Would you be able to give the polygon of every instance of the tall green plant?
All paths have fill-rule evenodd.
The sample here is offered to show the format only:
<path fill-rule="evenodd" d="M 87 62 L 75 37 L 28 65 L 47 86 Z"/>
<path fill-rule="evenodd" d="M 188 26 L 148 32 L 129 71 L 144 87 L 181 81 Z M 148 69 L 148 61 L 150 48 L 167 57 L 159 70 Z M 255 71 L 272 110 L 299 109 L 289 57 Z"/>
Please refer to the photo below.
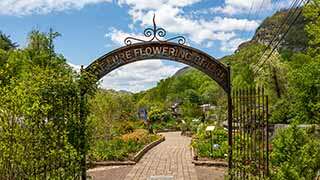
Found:
<path fill-rule="evenodd" d="M 0 75 L 1 79 L 0 86 L 0 96 L 1 100 L 0 107 L 0 179 L 28 179 L 32 177 L 45 178 L 53 178 L 60 176 L 66 179 L 74 178 L 75 173 L 79 172 L 79 162 L 80 158 L 79 151 L 80 146 L 79 137 L 79 92 L 79 85 L 77 81 L 78 77 L 65 62 L 64 57 L 39 49 L 21 49 L 0 53 L 0 59 L 5 59 L 1 65 Z"/>
<path fill-rule="evenodd" d="M 313 131 L 309 132 L 305 129 L 299 128 L 295 125 L 291 125 L 289 128 L 280 130 L 274 139 L 272 143 L 271 163 L 272 167 L 271 175 L 271 179 L 281 180 L 288 179 L 314 179 L 317 175 L 320 169 L 320 140 L 315 137 Z"/>

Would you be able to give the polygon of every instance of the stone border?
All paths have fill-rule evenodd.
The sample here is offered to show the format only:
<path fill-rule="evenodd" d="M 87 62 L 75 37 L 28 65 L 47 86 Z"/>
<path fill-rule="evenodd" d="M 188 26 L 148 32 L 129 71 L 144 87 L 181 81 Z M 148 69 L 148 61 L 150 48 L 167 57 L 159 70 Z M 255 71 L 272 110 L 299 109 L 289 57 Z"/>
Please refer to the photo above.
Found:
<path fill-rule="evenodd" d="M 160 134 L 161 138 L 148 144 L 149 145 L 144 146 L 144 148 L 142 149 L 134 155 L 135 156 L 128 161 L 92 161 L 88 162 L 88 163 L 90 167 L 103 166 L 113 166 L 130 165 L 135 165 L 143 156 L 145 154 L 151 149 L 165 140 L 165 137 L 161 135 Z"/>
<path fill-rule="evenodd" d="M 146 153 L 151 149 L 165 140 L 165 137 L 164 136 L 160 135 L 161 136 L 162 136 L 161 138 L 155 141 L 150 143 L 147 145 L 137 153 L 136 154 L 133 158 L 132 160 L 137 163 L 142 157 L 145 153 Z"/>
<path fill-rule="evenodd" d="M 196 166 L 207 166 L 224 167 L 228 167 L 228 163 L 226 162 L 219 161 L 209 160 L 198 160 L 198 156 L 196 150 L 191 146 L 192 163 Z"/>
<path fill-rule="evenodd" d="M 137 163 L 133 161 L 92 161 L 94 162 L 90 162 L 90 165 L 94 167 L 97 166 L 113 166 L 128 165 L 134 165 Z"/>
<path fill-rule="evenodd" d="M 176 129 L 166 129 L 162 130 L 157 130 L 154 132 L 159 133 L 172 132 L 179 132 L 182 130 Z"/>

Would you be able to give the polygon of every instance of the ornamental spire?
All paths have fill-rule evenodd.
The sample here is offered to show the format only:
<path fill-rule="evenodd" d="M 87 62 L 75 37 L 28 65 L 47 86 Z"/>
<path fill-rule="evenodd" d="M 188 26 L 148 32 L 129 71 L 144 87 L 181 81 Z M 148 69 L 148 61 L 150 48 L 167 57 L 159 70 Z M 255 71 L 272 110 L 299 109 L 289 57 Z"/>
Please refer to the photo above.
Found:
<path fill-rule="evenodd" d="M 129 37 L 125 38 L 124 42 L 126 45 L 130 45 L 133 44 L 134 41 L 141 42 L 149 42 L 153 41 L 166 42 L 177 40 L 178 44 L 183 45 L 185 44 L 186 40 L 183 36 L 179 35 L 171 38 L 165 39 L 166 34 L 166 30 L 160 27 L 160 28 L 157 27 L 156 22 L 156 16 L 154 13 L 153 20 L 153 28 L 146 28 L 144 31 L 144 36 L 151 39 L 147 40 L 145 40 L 133 37 Z M 162 40 L 163 39 L 165 40 Z"/>

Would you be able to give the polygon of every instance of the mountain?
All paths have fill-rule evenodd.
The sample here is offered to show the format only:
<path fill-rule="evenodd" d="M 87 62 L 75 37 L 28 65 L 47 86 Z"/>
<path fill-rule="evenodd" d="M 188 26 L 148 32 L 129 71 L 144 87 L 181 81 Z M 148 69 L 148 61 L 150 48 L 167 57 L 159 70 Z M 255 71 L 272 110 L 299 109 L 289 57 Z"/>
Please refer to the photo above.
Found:
<path fill-rule="evenodd" d="M 183 67 L 183 68 L 178 70 L 173 76 L 173 77 L 182 75 L 191 70 L 192 68 L 189 66 L 185 66 L 187 67 Z"/>
<path fill-rule="evenodd" d="M 257 29 L 253 37 L 250 41 L 243 43 L 239 45 L 238 50 L 247 46 L 253 43 L 259 43 L 268 46 L 275 36 L 275 35 L 279 34 L 277 38 L 273 40 L 272 47 L 277 43 L 286 32 L 289 26 L 293 23 L 290 30 L 279 45 L 278 50 L 283 51 L 291 51 L 296 52 L 301 51 L 305 51 L 307 45 L 308 39 L 306 33 L 304 29 L 305 25 L 309 22 L 301 15 L 294 24 L 293 21 L 301 9 L 297 8 L 290 11 L 288 10 L 282 10 L 277 12 L 271 16 L 266 18 Z M 288 17 L 290 18 L 287 18 L 289 13 L 292 15 Z"/>

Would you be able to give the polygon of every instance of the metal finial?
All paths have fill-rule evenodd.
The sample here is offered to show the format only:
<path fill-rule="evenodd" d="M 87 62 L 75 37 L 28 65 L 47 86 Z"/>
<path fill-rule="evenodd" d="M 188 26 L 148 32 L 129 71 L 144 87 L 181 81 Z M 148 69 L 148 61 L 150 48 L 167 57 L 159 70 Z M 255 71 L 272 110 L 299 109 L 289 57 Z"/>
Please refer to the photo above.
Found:
<path fill-rule="evenodd" d="M 133 41 L 142 42 L 150 42 L 155 40 L 161 42 L 168 42 L 177 39 L 178 43 L 182 45 L 185 44 L 186 40 L 183 36 L 178 36 L 171 38 L 163 40 L 160 40 L 166 36 L 166 30 L 162 28 L 158 28 L 155 20 L 156 16 L 154 13 L 153 20 L 153 28 L 146 28 L 144 31 L 144 36 L 149 38 L 150 37 L 152 38 L 149 40 L 144 40 L 133 37 L 129 37 L 125 38 L 124 42 L 126 45 L 130 45 L 133 44 Z"/>
<path fill-rule="evenodd" d="M 155 16 L 155 12 L 153 16 L 153 21 L 154 31 L 156 31 L 156 27 Z"/>

